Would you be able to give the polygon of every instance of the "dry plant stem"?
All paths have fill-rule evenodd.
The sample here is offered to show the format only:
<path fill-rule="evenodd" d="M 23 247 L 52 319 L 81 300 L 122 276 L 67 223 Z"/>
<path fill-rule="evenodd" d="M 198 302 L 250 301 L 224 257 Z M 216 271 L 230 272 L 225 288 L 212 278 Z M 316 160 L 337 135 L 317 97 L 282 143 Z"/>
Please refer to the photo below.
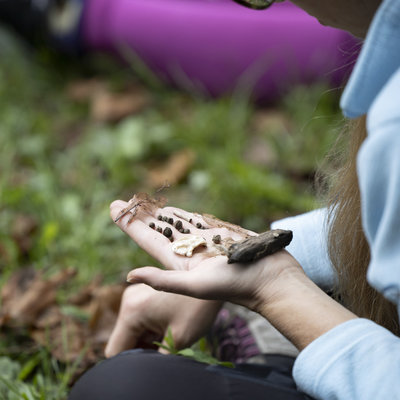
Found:
<path fill-rule="evenodd" d="M 127 206 L 121 210 L 117 217 L 114 220 L 114 222 L 118 222 L 122 218 L 129 213 L 132 213 L 131 217 L 129 218 L 128 223 L 132 222 L 133 219 L 136 215 L 139 209 L 151 215 L 154 215 L 156 210 L 163 207 L 166 203 L 166 199 L 161 197 L 162 198 L 152 198 L 146 193 L 139 192 L 132 197 L 129 201 Z"/>

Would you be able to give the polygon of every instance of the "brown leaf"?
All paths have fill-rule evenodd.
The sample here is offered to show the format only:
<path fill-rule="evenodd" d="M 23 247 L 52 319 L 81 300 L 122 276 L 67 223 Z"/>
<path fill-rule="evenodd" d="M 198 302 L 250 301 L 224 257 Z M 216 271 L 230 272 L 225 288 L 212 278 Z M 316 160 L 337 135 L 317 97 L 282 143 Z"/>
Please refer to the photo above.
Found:
<path fill-rule="evenodd" d="M 74 269 L 70 268 L 61 271 L 48 278 L 44 278 L 43 273 L 32 269 L 22 269 L 13 274 L 3 287 L 1 291 L 1 298 L 2 308 L 0 316 L 0 326 L 5 325 L 10 329 L 17 329 L 21 327 L 28 327 L 31 338 L 39 344 L 48 348 L 54 358 L 62 362 L 75 362 L 80 359 L 77 371 L 72 380 L 76 379 L 85 370 L 104 357 L 104 349 L 116 321 L 125 284 L 101 286 L 101 276 L 94 278 L 92 282 L 71 298 L 69 304 L 73 304 L 85 312 L 89 312 L 89 320 L 65 313 L 56 302 L 56 293 L 59 286 L 68 281 L 75 273 Z"/>
<path fill-rule="evenodd" d="M 74 276 L 76 272 L 73 268 L 69 268 L 61 271 L 49 278 L 44 280 L 42 273 L 29 270 L 19 270 L 3 287 L 1 292 L 3 321 L 10 321 L 12 325 L 25 326 L 33 324 L 37 318 L 46 308 L 55 303 L 56 297 L 56 289 L 62 284 L 66 282 Z"/>
<path fill-rule="evenodd" d="M 134 88 L 123 93 L 115 93 L 105 89 L 98 91 L 91 101 L 91 116 L 95 121 L 104 122 L 116 122 L 130 115 L 136 114 L 144 109 L 149 103 L 149 96 L 142 89 Z"/>
<path fill-rule="evenodd" d="M 17 245 L 19 249 L 22 254 L 26 254 L 30 250 L 32 246 L 32 238 L 33 234 L 36 230 L 38 225 L 37 221 L 32 216 L 19 214 L 14 218 L 11 235 Z"/>
<path fill-rule="evenodd" d="M 65 316 L 58 323 L 56 326 L 42 328 L 35 328 L 31 330 L 31 336 L 35 341 L 49 349 L 53 356 L 53 357 L 62 362 L 73 362 L 86 351 L 89 353 L 84 356 L 87 357 L 94 358 L 94 353 L 91 351 L 86 329 L 84 325 L 71 317 Z"/>
<path fill-rule="evenodd" d="M 67 303 L 72 305 L 79 306 L 84 306 L 89 304 L 93 298 L 96 289 L 100 287 L 102 280 L 103 279 L 101 275 L 96 275 L 93 279 L 89 284 L 80 289 L 80 291 L 71 295 L 67 301 Z"/>
<path fill-rule="evenodd" d="M 195 160 L 195 155 L 193 151 L 189 149 L 185 149 L 172 154 L 171 156 L 164 164 L 152 169 L 148 170 L 148 181 L 152 188 L 158 188 L 163 186 L 166 182 L 173 185 L 179 182 L 187 175 Z"/>
<path fill-rule="evenodd" d="M 98 79 L 94 78 L 90 79 L 86 79 L 74 81 L 69 83 L 66 90 L 67 97 L 75 101 L 81 102 L 88 101 L 96 95 L 100 90 L 105 90 L 106 84 Z"/>
<path fill-rule="evenodd" d="M 62 320 L 64 317 L 58 305 L 51 305 L 43 311 L 35 321 L 35 328 L 40 329 L 46 329 L 54 327 L 60 324 Z"/>
<path fill-rule="evenodd" d="M 104 345 L 106 344 L 114 326 L 117 318 L 121 300 L 125 285 L 109 285 L 101 288 L 96 292 L 95 297 L 90 305 L 91 315 L 89 322 L 89 327 L 91 334 L 94 343 L 100 343 Z"/>

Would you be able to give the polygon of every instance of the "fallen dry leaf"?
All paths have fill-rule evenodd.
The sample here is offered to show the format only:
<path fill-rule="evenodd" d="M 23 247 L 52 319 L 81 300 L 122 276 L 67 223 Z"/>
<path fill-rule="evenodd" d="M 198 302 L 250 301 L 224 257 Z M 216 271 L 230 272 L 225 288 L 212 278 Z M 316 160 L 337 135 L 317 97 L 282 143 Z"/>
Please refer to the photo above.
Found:
<path fill-rule="evenodd" d="M 90 303 L 93 298 L 94 294 L 98 288 L 100 288 L 102 280 L 103 279 L 101 275 L 96 275 L 93 279 L 89 284 L 83 287 L 76 293 L 74 293 L 68 298 L 67 303 L 72 305 L 79 306 L 84 306 Z"/>
<path fill-rule="evenodd" d="M 105 90 L 107 83 L 95 78 L 90 79 L 84 79 L 71 82 L 67 85 L 66 93 L 68 98 L 72 100 L 80 102 L 89 101 L 101 90 Z"/>
<path fill-rule="evenodd" d="M 51 329 L 47 328 L 47 327 L 39 329 L 36 328 L 31 330 L 31 335 L 34 340 L 41 345 L 49 349 L 53 357 L 62 362 L 74 362 L 78 357 L 83 356 L 86 362 L 91 360 L 95 361 L 96 358 L 85 333 L 85 327 L 82 322 L 80 322 L 69 316 L 64 316 L 57 325 L 51 327 Z"/>
<path fill-rule="evenodd" d="M 15 218 L 14 217 L 11 235 L 13 239 L 16 243 L 19 249 L 22 254 L 26 254 L 31 249 L 32 245 L 32 238 L 33 234 L 36 230 L 38 225 L 36 219 L 29 215 L 18 214 Z"/>
<path fill-rule="evenodd" d="M 195 155 L 193 151 L 189 149 L 185 149 L 172 154 L 164 164 L 148 170 L 148 181 L 151 187 L 156 189 L 161 187 L 167 183 L 171 185 L 177 184 L 179 182 L 187 175 L 195 160 Z"/>
<path fill-rule="evenodd" d="M 28 326 L 33 324 L 40 314 L 42 312 L 51 305 L 55 304 L 56 296 L 56 291 L 59 286 L 69 280 L 76 274 L 76 270 L 69 268 L 61 271 L 50 278 L 44 280 L 43 273 L 27 270 L 21 270 L 16 274 L 3 286 L 1 294 L 2 300 L 2 308 L 1 313 L 3 321 L 10 321 L 12 325 L 23 326 Z"/>
<path fill-rule="evenodd" d="M 150 99 L 146 92 L 145 93 L 142 89 L 134 88 L 130 90 L 122 93 L 112 92 L 106 89 L 99 90 L 91 100 L 91 116 L 95 121 L 104 122 L 116 122 L 130 115 L 136 114 L 144 109 L 149 103 Z"/>
<path fill-rule="evenodd" d="M 44 277 L 42 272 L 31 269 L 22 269 L 15 272 L 5 284 L 1 291 L 1 299 L 0 326 L 9 329 L 29 328 L 30 337 L 39 344 L 48 348 L 54 358 L 65 363 L 80 361 L 74 380 L 88 368 L 104 357 L 104 349 L 116 321 L 123 292 L 127 284 L 101 285 L 101 276 L 96 277 L 76 294 L 62 307 L 56 302 L 57 290 L 61 285 L 69 281 L 76 273 L 75 269 L 69 268 L 59 272 L 48 278 Z"/>
<path fill-rule="evenodd" d="M 117 318 L 122 296 L 125 286 L 121 285 L 107 285 L 109 286 L 104 286 L 97 290 L 89 308 L 91 317 L 88 324 L 91 334 L 92 340 L 96 343 L 106 344 L 114 326 Z"/>
<path fill-rule="evenodd" d="M 137 85 L 132 84 L 121 92 L 116 92 L 111 90 L 108 83 L 99 79 L 93 78 L 71 82 L 67 87 L 66 94 L 72 100 L 80 102 L 88 102 L 90 106 L 90 113 L 93 120 L 100 122 L 116 122 L 127 116 L 135 114 L 143 110 L 150 102 L 150 98 L 148 92 Z"/>

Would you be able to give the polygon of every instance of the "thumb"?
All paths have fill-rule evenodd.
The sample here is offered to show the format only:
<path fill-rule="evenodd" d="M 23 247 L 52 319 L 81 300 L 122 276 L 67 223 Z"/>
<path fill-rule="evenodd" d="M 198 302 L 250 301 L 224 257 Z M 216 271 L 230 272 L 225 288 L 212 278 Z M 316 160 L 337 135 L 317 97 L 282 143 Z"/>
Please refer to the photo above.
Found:
<path fill-rule="evenodd" d="M 137 342 L 137 334 L 127 326 L 125 319 L 124 319 L 119 316 L 107 344 L 104 352 L 106 357 L 109 358 L 125 350 L 135 347 Z"/>
<path fill-rule="evenodd" d="M 127 277 L 127 281 L 131 283 L 143 283 L 148 285 L 159 291 L 164 291 L 199 298 L 208 298 L 206 289 L 204 290 L 205 285 L 199 278 L 196 270 L 186 271 L 167 271 L 152 267 L 144 267 L 142 268 L 138 268 L 130 272 Z"/>
<path fill-rule="evenodd" d="M 159 347 L 158 351 L 163 354 L 168 354 L 173 353 L 180 350 L 191 344 L 185 339 L 185 334 L 187 330 L 182 326 L 177 325 L 172 323 L 166 330 L 163 337 L 162 346 Z"/>

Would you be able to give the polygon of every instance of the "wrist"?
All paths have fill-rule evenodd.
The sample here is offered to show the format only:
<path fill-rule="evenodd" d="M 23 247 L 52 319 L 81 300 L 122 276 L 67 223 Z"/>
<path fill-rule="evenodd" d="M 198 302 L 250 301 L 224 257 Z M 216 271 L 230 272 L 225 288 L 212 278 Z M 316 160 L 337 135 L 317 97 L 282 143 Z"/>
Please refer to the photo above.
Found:
<path fill-rule="evenodd" d="M 259 294 L 259 299 L 256 311 L 266 318 L 277 329 L 285 336 L 300 350 L 319 337 L 336 326 L 351 319 L 358 318 L 352 313 L 330 297 L 309 279 L 302 270 L 289 269 L 286 271 L 281 271 L 279 278 L 274 283 L 274 290 L 266 287 Z"/>

